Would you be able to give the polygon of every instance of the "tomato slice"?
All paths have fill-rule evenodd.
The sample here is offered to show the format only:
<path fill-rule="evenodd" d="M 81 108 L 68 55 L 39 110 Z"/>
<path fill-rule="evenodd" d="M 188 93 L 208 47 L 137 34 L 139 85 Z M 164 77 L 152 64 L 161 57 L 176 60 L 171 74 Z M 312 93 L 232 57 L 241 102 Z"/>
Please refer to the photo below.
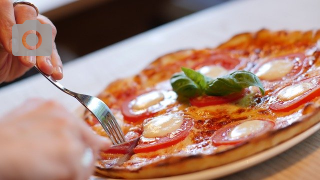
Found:
<path fill-rule="evenodd" d="M 248 90 L 244 90 L 238 93 L 234 93 L 226 96 L 208 96 L 206 95 L 193 98 L 190 99 L 190 104 L 193 106 L 201 107 L 213 105 L 223 104 L 233 102 L 238 100 L 242 98 L 246 95 L 247 91 Z"/>
<path fill-rule="evenodd" d="M 241 143 L 246 141 L 254 137 L 262 134 L 270 130 L 274 127 L 274 122 L 267 120 L 242 120 L 244 121 L 239 121 L 231 123 L 215 131 L 211 138 L 213 144 L 216 145 L 232 145 Z"/>
<path fill-rule="evenodd" d="M 111 146 L 108 150 L 103 151 L 104 153 L 119 154 L 131 154 L 134 147 L 137 145 L 139 138 L 134 138 L 136 139 L 133 139 L 121 144 Z"/>
<path fill-rule="evenodd" d="M 225 54 L 212 54 L 212 55 L 208 57 L 203 61 L 194 65 L 193 69 L 197 69 L 196 70 L 202 67 L 210 65 L 219 65 L 224 68 L 228 70 L 232 70 L 233 69 L 242 62 L 239 59 L 230 57 L 229 55 Z"/>
<path fill-rule="evenodd" d="M 139 142 L 137 146 L 135 147 L 134 152 L 137 153 L 142 153 L 154 151 L 164 148 L 174 145 L 183 140 L 187 137 L 193 125 L 193 123 L 192 119 L 188 118 L 184 118 L 184 120 L 180 128 L 177 130 L 166 135 L 167 136 L 152 138 L 146 138 L 142 136 L 141 137 Z"/>
<path fill-rule="evenodd" d="M 147 118 L 152 117 L 153 115 L 176 101 L 177 95 L 172 91 L 167 91 L 153 90 L 137 96 L 133 96 L 124 101 L 121 107 L 121 111 L 123 115 L 125 120 L 132 122 L 140 122 Z M 159 102 L 150 105 L 150 106 L 140 110 L 136 111 L 135 111 L 133 107 L 135 102 L 138 101 L 138 98 L 143 96 L 147 96 L 151 94 L 151 97 L 143 97 L 146 98 L 152 98 L 152 94 L 150 93 L 156 93 L 154 92 L 163 94 L 163 99 Z"/>
<path fill-rule="evenodd" d="M 289 73 L 288 73 L 283 77 L 279 79 L 271 80 L 268 81 L 275 81 L 282 80 L 282 79 L 295 77 L 297 75 L 302 71 L 303 63 L 306 58 L 306 56 L 302 53 L 293 53 L 295 54 L 290 54 L 282 56 L 278 56 L 278 57 L 271 58 L 261 63 L 256 65 L 253 70 L 254 73 L 257 73 L 258 71 L 263 65 L 272 61 L 279 60 L 288 60 L 293 61 L 293 67 Z M 263 80 L 262 78 L 261 80 Z"/>
<path fill-rule="evenodd" d="M 282 88 L 274 93 L 274 95 L 272 95 L 276 97 L 275 103 L 274 101 L 270 106 L 270 109 L 274 111 L 289 111 L 298 107 L 303 104 L 309 102 L 315 98 L 315 97 L 320 96 L 320 76 L 316 76 L 316 77 L 309 78 L 298 82 L 296 82 Z M 284 99 L 280 97 L 282 96 L 287 96 L 291 94 L 292 99 Z"/>

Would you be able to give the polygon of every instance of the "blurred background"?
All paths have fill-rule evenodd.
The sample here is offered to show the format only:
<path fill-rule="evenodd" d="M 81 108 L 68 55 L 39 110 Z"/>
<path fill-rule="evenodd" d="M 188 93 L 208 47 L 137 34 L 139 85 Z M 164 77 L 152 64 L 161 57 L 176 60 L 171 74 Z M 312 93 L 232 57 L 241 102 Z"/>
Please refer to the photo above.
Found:
<path fill-rule="evenodd" d="M 113 44 L 143 32 L 157 27 L 177 19 L 196 12 L 214 6 L 219 5 L 232 0 L 81 0 L 77 1 L 63 0 L 28 0 L 37 6 L 41 14 L 46 15 L 54 24 L 58 31 L 56 39 L 57 48 L 64 64 L 77 58 L 92 52 Z M 15 82 L 38 73 L 32 69 L 23 76 L 15 81 Z M 1 83 L 0 87 L 7 85 L 11 83 Z"/>

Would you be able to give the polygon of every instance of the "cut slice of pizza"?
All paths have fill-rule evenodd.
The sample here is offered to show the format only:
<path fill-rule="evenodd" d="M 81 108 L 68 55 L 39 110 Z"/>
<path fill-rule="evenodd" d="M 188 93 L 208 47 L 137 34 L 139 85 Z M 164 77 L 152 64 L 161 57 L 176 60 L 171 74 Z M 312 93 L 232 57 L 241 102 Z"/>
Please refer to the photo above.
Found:
<path fill-rule="evenodd" d="M 196 50 L 183 50 L 160 57 L 135 76 L 118 80 L 110 84 L 99 96 L 110 108 L 121 125 L 128 142 L 101 153 L 101 158 L 97 163 L 97 172 L 108 177 L 119 178 L 155 178 L 189 173 L 215 167 L 239 160 L 273 147 L 303 132 L 320 121 L 320 83 L 320 31 L 294 32 L 262 30 L 256 33 L 245 33 L 237 35 L 216 48 Z M 97 134 L 107 136 L 101 127 L 90 113 L 86 112 L 83 117 Z M 134 146 L 132 153 L 127 151 L 128 147 Z M 243 81 L 247 81 L 247 86 L 243 85 Z M 259 84 L 256 77 L 260 79 Z"/>

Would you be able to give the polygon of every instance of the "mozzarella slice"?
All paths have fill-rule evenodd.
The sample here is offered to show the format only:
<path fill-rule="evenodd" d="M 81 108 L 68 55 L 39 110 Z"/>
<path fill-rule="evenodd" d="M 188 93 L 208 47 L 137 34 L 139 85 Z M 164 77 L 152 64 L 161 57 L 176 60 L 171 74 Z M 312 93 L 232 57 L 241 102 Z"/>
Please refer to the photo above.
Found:
<path fill-rule="evenodd" d="M 215 78 L 228 74 L 228 71 L 224 68 L 220 66 L 212 65 L 214 66 L 205 66 L 199 69 L 199 71 L 200 73 L 212 78 Z"/>
<path fill-rule="evenodd" d="M 139 96 L 135 99 L 132 102 L 132 108 L 134 111 L 138 111 L 146 109 L 149 107 L 159 103 L 160 101 L 164 100 L 164 94 L 162 92 L 158 91 L 151 91 L 151 92 L 144 94 L 143 94 Z"/>
<path fill-rule="evenodd" d="M 183 122 L 183 117 L 182 117 L 178 114 L 166 114 L 164 115 L 163 115 L 155 117 L 151 120 L 144 124 L 143 129 L 144 129 L 143 134 L 144 137 L 149 138 L 161 137 L 166 135 L 170 133 L 175 131 L 180 128 Z"/>
<path fill-rule="evenodd" d="M 307 91 L 313 88 L 314 88 L 315 85 L 311 82 L 306 82 L 302 83 L 289 86 L 284 88 L 280 91 L 279 92 L 277 96 L 279 100 L 286 101 L 291 100 L 301 95 Z"/>
<path fill-rule="evenodd" d="M 288 74 L 293 68 L 294 66 L 293 62 L 289 60 L 275 60 L 264 64 L 259 68 L 256 74 L 260 79 L 269 80 L 276 80 L 281 78 Z"/>
<path fill-rule="evenodd" d="M 230 136 L 228 138 L 231 140 L 235 140 L 239 139 L 244 138 L 250 135 L 255 134 L 263 130 L 265 126 L 265 122 L 264 122 L 260 120 L 249 120 L 251 121 L 246 121 L 238 125 L 233 129 L 231 131 L 228 135 Z"/>

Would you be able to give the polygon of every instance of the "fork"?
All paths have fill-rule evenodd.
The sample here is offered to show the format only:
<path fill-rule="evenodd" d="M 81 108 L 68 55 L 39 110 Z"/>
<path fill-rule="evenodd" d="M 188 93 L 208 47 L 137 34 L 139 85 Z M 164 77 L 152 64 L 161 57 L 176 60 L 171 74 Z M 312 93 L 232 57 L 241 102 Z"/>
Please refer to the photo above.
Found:
<path fill-rule="evenodd" d="M 97 118 L 99 122 L 110 138 L 113 144 L 117 144 L 124 143 L 125 141 L 124 135 L 117 121 L 109 108 L 104 102 L 99 99 L 95 97 L 83 94 L 80 94 L 72 91 L 66 88 L 55 80 L 50 76 L 45 75 L 41 70 L 39 70 L 37 66 L 34 66 L 43 76 L 59 89 L 69 95 L 75 98 L 86 108 Z"/>

